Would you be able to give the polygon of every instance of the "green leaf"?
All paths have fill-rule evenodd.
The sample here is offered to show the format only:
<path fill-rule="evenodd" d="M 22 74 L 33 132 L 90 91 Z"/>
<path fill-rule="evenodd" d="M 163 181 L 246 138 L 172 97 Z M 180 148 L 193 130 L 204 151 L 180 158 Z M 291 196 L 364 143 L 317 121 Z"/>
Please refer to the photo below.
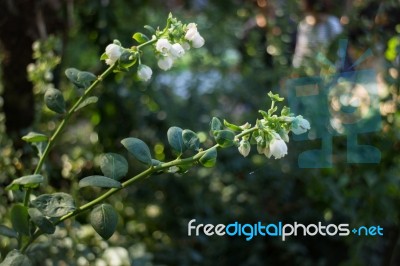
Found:
<path fill-rule="evenodd" d="M 110 238 L 114 233 L 115 232 L 118 221 L 118 215 L 116 211 L 111 205 L 107 204 L 102 204 L 93 209 L 90 215 L 90 222 L 92 226 L 95 230 L 102 238 L 106 240 Z"/>
<path fill-rule="evenodd" d="M 14 229 L 15 230 L 19 233 L 25 235 L 29 235 L 30 231 L 29 230 L 29 218 L 27 210 L 27 208 L 21 204 L 16 204 L 12 206 L 10 216 L 11 214 L 11 222 Z"/>
<path fill-rule="evenodd" d="M 270 115 L 266 112 L 262 110 L 259 110 L 259 112 L 265 119 L 269 119 Z"/>
<path fill-rule="evenodd" d="M 144 28 L 148 30 L 151 34 L 154 34 L 156 32 L 154 28 L 148 25 L 145 25 Z"/>
<path fill-rule="evenodd" d="M 114 153 L 107 153 L 102 156 L 100 164 L 100 167 L 103 174 L 108 177 L 117 180 L 119 180 L 127 174 L 128 170 L 128 163 L 126 159 L 122 156 L 118 154 Z"/>
<path fill-rule="evenodd" d="M 121 142 L 124 147 L 139 161 L 148 165 L 152 165 L 152 160 L 150 150 L 148 146 L 142 140 L 135 138 L 126 138 L 121 141 Z"/>
<path fill-rule="evenodd" d="M 69 68 L 65 70 L 65 74 L 67 77 L 77 88 L 82 89 L 89 87 L 91 83 L 97 79 L 97 78 L 93 73 L 84 71 L 81 71 L 75 68 Z"/>
<path fill-rule="evenodd" d="M 274 94 L 270 91 L 268 94 L 268 95 L 271 99 L 271 100 L 279 102 L 284 100 L 284 98 L 279 96 L 279 94 Z"/>
<path fill-rule="evenodd" d="M 217 157 L 217 149 L 215 148 L 210 148 L 199 160 L 199 162 L 205 167 L 210 168 L 214 166 L 215 166 Z"/>
<path fill-rule="evenodd" d="M 37 226 L 41 231 L 47 234 L 52 234 L 54 233 L 56 228 L 55 227 L 51 221 L 44 216 L 42 212 L 35 208 L 29 208 L 28 211 L 28 213 L 31 218 L 31 219 Z"/>
<path fill-rule="evenodd" d="M 183 130 L 181 128 L 177 127 L 173 126 L 175 127 L 170 127 L 167 132 L 167 135 L 168 141 L 172 148 L 180 154 L 182 154 L 186 149 L 186 147 L 183 140 L 182 133 Z"/>
<path fill-rule="evenodd" d="M 104 60 L 108 59 L 108 56 L 105 52 L 101 55 L 100 60 Z"/>
<path fill-rule="evenodd" d="M 224 148 L 232 146 L 234 143 L 235 134 L 233 131 L 229 130 L 218 130 L 220 131 L 215 131 L 214 136 L 216 141 L 220 146 Z"/>
<path fill-rule="evenodd" d="M 21 177 L 16 179 L 12 181 L 12 183 L 7 186 L 6 189 L 7 190 L 17 190 L 23 188 L 36 188 L 44 181 L 44 177 L 41 175 L 35 174 L 37 175 L 30 175 Z"/>
<path fill-rule="evenodd" d="M 0 263 L 0 266 L 31 266 L 32 264 L 28 257 L 25 255 L 19 252 L 18 250 L 14 249 L 8 253 L 6 257 L 2 263 Z"/>
<path fill-rule="evenodd" d="M 161 161 L 154 159 L 152 159 L 152 166 L 156 166 L 155 167 L 160 165 L 163 163 Z"/>
<path fill-rule="evenodd" d="M 0 225 L 0 235 L 1 235 L 12 238 L 17 238 L 18 236 L 17 232 L 14 230 L 4 225 Z"/>
<path fill-rule="evenodd" d="M 191 149 L 196 151 L 199 150 L 200 142 L 199 138 L 196 133 L 188 129 L 186 129 L 182 131 L 182 135 L 183 141 L 185 145 L 188 149 Z"/>
<path fill-rule="evenodd" d="M 46 135 L 34 132 L 29 132 L 28 134 L 22 137 L 22 140 L 32 143 L 36 142 L 40 142 L 47 141 L 48 139 L 48 137 Z"/>
<path fill-rule="evenodd" d="M 122 187 L 121 183 L 115 180 L 105 176 L 95 175 L 91 176 L 89 176 L 84 178 L 79 181 L 79 187 L 81 188 L 89 186 L 99 187 L 108 188 L 120 188 Z"/>
<path fill-rule="evenodd" d="M 62 114 L 66 112 L 64 98 L 60 90 L 54 89 L 55 88 L 50 88 L 46 90 L 44 97 L 44 101 L 47 107 L 51 110 L 57 113 Z"/>
<path fill-rule="evenodd" d="M 286 106 L 284 106 L 281 111 L 281 116 L 289 116 L 290 114 L 290 108 Z"/>
<path fill-rule="evenodd" d="M 143 43 L 149 41 L 149 39 L 145 34 L 138 32 L 136 33 L 131 37 L 139 43 Z"/>
<path fill-rule="evenodd" d="M 91 104 L 96 103 L 97 103 L 98 99 L 98 97 L 94 96 L 92 96 L 87 98 L 75 109 L 74 113 L 75 112 Z"/>
<path fill-rule="evenodd" d="M 52 217 L 59 217 L 63 216 L 76 209 L 74 201 L 71 195 L 65 193 L 59 192 L 61 193 L 45 194 L 41 195 L 31 202 L 31 205 L 41 211 L 45 216 Z"/>
<path fill-rule="evenodd" d="M 242 129 L 240 128 L 241 127 L 228 122 L 229 121 L 225 120 L 223 122 L 225 126 L 226 127 L 231 130 L 236 131 L 242 131 Z"/>
<path fill-rule="evenodd" d="M 220 120 L 216 117 L 213 117 L 210 123 L 210 130 L 213 135 L 214 133 L 214 132 L 222 129 L 222 124 Z"/>

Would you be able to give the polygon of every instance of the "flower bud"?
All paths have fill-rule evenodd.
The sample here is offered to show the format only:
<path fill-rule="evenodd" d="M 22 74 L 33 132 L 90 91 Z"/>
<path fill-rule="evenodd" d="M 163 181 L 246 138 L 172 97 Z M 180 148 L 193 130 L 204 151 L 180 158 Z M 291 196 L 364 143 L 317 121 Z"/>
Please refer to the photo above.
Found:
<path fill-rule="evenodd" d="M 285 142 L 280 138 L 273 138 L 269 145 L 269 156 L 271 156 L 271 155 L 275 157 L 275 159 L 279 159 L 283 157 L 287 154 L 287 146 Z"/>
<path fill-rule="evenodd" d="M 106 52 L 108 59 L 106 60 L 106 64 L 111 65 L 113 65 L 120 57 L 122 53 L 122 49 L 121 46 L 118 45 L 113 43 L 114 44 L 109 44 L 106 48 Z"/>
<path fill-rule="evenodd" d="M 194 37 L 192 41 L 192 46 L 195 48 L 199 48 L 203 46 L 205 42 L 204 38 L 198 33 L 194 36 Z"/>
<path fill-rule="evenodd" d="M 161 69 L 166 71 L 167 70 L 171 68 L 173 64 L 173 59 L 171 57 L 167 56 L 165 57 L 164 57 L 158 60 L 158 65 Z"/>
<path fill-rule="evenodd" d="M 240 142 L 238 149 L 240 154 L 244 156 L 245 157 L 247 157 L 250 152 L 251 148 L 251 146 L 248 140 L 246 140 L 242 139 Z"/>
<path fill-rule="evenodd" d="M 141 64 L 138 66 L 138 70 L 137 74 L 139 79 L 143 81 L 147 81 L 151 78 L 152 74 L 152 69 L 146 65 Z"/>
<path fill-rule="evenodd" d="M 310 123 L 300 115 L 293 120 L 291 125 L 291 129 L 294 134 L 298 135 L 302 134 L 306 132 L 310 129 Z"/>
<path fill-rule="evenodd" d="M 185 54 L 185 50 L 184 49 L 179 43 L 176 43 L 172 45 L 170 50 L 170 54 L 175 58 L 179 58 L 183 56 Z"/>

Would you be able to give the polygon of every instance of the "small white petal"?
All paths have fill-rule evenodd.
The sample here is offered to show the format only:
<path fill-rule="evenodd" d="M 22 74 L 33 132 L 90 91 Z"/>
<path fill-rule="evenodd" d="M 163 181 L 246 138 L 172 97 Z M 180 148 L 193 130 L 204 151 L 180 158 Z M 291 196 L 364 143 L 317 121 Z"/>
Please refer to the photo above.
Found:
<path fill-rule="evenodd" d="M 173 44 L 171 48 L 170 53 L 173 57 L 178 58 L 182 57 L 185 53 L 185 52 L 184 48 L 178 43 L 174 43 L 176 44 Z"/>
<path fill-rule="evenodd" d="M 166 54 L 170 51 L 171 47 L 171 46 L 170 42 L 166 39 L 164 38 L 162 38 L 158 40 L 156 44 L 156 50 L 165 55 Z"/>
<path fill-rule="evenodd" d="M 279 159 L 283 157 L 287 154 L 287 146 L 285 142 L 280 138 L 278 140 L 277 138 L 272 140 L 269 146 L 270 154 L 271 155 L 275 157 L 275 159 Z"/>
<path fill-rule="evenodd" d="M 192 40 L 192 46 L 195 48 L 199 48 L 203 46 L 205 42 L 204 38 L 203 38 L 198 32 Z"/>
<path fill-rule="evenodd" d="M 158 60 L 158 65 L 161 69 L 167 71 L 165 70 L 169 70 L 172 67 L 173 63 L 173 59 L 171 57 L 167 56 L 168 57 L 164 57 Z"/>
<path fill-rule="evenodd" d="M 139 64 L 137 75 L 138 73 L 138 78 L 143 81 L 147 81 L 151 78 L 152 74 L 152 69 L 146 65 L 141 64 L 140 66 Z"/>

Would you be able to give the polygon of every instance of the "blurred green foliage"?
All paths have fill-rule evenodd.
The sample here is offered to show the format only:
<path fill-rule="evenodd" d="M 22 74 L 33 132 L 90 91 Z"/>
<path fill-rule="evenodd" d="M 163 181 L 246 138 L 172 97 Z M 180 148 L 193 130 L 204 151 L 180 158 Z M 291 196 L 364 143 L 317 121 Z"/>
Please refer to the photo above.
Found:
<path fill-rule="evenodd" d="M 334 137 L 334 167 L 327 169 L 299 169 L 297 163 L 298 153 L 318 146 L 318 142 L 290 142 L 289 155 L 281 160 L 269 160 L 252 151 L 247 161 L 233 148 L 220 152 L 216 169 L 197 168 L 183 175 L 172 174 L 155 176 L 112 197 L 109 201 L 120 212 L 117 232 L 105 243 L 88 225 L 88 214 L 81 214 L 74 222 L 67 222 L 49 239 L 41 238 L 29 252 L 37 265 L 51 265 L 64 262 L 70 265 L 93 265 L 100 260 L 114 266 L 109 260 L 115 256 L 123 263 L 138 265 L 380 265 L 397 265 L 400 261 L 399 226 L 400 174 L 399 78 L 398 49 L 393 49 L 393 36 L 399 36 L 399 20 L 394 10 L 400 10 L 400 5 L 393 0 L 375 8 L 377 1 L 355 1 L 345 10 L 345 5 L 336 4 L 333 11 L 345 21 L 345 33 L 351 33 L 350 42 L 355 50 L 373 49 L 375 62 L 380 62 L 380 76 L 385 90 L 379 93 L 381 99 L 382 127 L 380 131 L 361 136 L 361 141 L 379 148 L 383 157 L 379 164 L 346 164 L 346 137 Z M 298 1 L 267 1 L 167 1 L 117 0 L 111 1 L 77 0 L 73 12 L 74 23 L 62 45 L 60 36 L 55 36 L 47 50 L 63 58 L 59 66 L 57 60 L 45 60 L 43 64 L 54 63 L 49 66 L 54 76 L 53 85 L 62 90 L 67 101 L 79 94 L 61 75 L 68 66 L 98 73 L 105 66 L 98 60 L 106 45 L 116 38 L 128 47 L 133 32 L 142 31 L 141 25 L 162 25 L 169 11 L 184 21 L 195 21 L 206 41 L 205 49 L 194 50 L 170 71 L 164 72 L 156 68 L 156 62 L 146 62 L 154 71 L 153 79 L 147 84 L 134 81 L 133 73 L 111 76 L 98 91 L 99 101 L 75 117 L 51 155 L 45 169 L 50 186 L 42 192 L 64 191 L 73 194 L 80 204 L 94 198 L 100 189 L 85 190 L 84 194 L 77 191 L 78 180 L 85 176 L 99 173 L 100 155 L 104 152 L 123 153 L 131 165 L 130 176 L 142 169 L 122 147 L 120 140 L 127 137 L 137 137 L 149 144 L 156 159 L 171 158 L 171 149 L 167 145 L 167 129 L 174 125 L 207 135 L 211 117 L 216 116 L 241 124 L 256 118 L 258 109 L 267 104 L 266 92 L 270 90 L 285 94 L 279 89 L 290 75 L 296 26 L 301 16 Z M 384 227 L 384 237 L 292 237 L 283 243 L 279 238 L 257 237 L 248 242 L 242 237 L 187 237 L 187 222 L 192 219 L 202 223 L 262 222 L 347 223 L 351 226 L 379 224 Z M 0 113 L 0 223 L 9 225 L 6 206 L 13 200 L 3 189 L 11 180 L 30 172 L 36 163 L 35 150 L 27 145 L 21 150 L 13 150 L 12 141 L 4 133 L 4 116 Z M 58 119 L 45 111 L 42 115 L 37 114 L 33 128 L 46 132 L 54 129 Z M 15 245 L 14 241 L 1 237 L 0 251 L 3 256 Z M 42 110 L 42 89 L 35 89 L 37 110 Z M 383 58 L 389 41 L 390 51 Z M 36 78 L 35 85 L 46 79 Z"/>

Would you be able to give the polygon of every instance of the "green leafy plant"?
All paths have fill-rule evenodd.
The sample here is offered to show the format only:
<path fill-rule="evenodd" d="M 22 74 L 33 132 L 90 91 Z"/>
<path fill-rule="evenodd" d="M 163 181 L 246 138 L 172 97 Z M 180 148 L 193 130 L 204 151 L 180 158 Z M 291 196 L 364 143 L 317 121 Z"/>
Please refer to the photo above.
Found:
<path fill-rule="evenodd" d="M 154 159 L 148 146 L 144 141 L 134 137 L 127 137 L 120 142 L 136 160 L 145 165 L 146 169 L 132 177 L 128 177 L 128 162 L 123 156 L 115 153 L 107 153 L 103 155 L 100 164 L 102 175 L 93 175 L 82 178 L 78 184 L 79 190 L 89 186 L 109 189 L 85 204 L 77 205 L 73 196 L 63 192 L 58 192 L 33 196 L 33 191 L 46 182 L 43 167 L 51 149 L 55 146 L 74 113 L 82 110 L 85 106 L 97 102 L 97 97 L 92 95 L 96 87 L 109 75 L 114 72 L 126 72 L 133 69 L 140 81 L 148 81 L 152 75 L 151 67 L 143 64 L 143 50 L 146 46 L 153 51 L 158 61 L 158 66 L 165 71 L 171 68 L 176 61 L 192 48 L 201 48 L 205 42 L 194 23 L 185 24 L 170 15 L 165 28 L 156 30 L 149 26 L 144 26 L 153 36 L 149 37 L 142 33 L 135 33 L 132 38 L 139 44 L 128 48 L 123 47 L 118 40 L 107 46 L 105 52 L 101 57 L 109 67 L 101 74 L 97 76 L 91 73 L 73 68 L 66 69 L 65 75 L 75 87 L 84 92 L 72 104 L 65 100 L 61 91 L 50 86 L 44 93 L 44 104 L 60 118 L 58 126 L 49 134 L 31 132 L 21 138 L 38 149 L 39 160 L 33 173 L 14 180 L 5 188 L 10 191 L 22 191 L 24 195 L 23 202 L 14 203 L 10 211 L 11 228 L 4 225 L 0 225 L 0 235 L 17 239 L 18 247 L 9 253 L 1 265 L 29 265 L 29 260 L 24 253 L 37 238 L 44 234 L 53 234 L 57 226 L 83 212 L 90 211 L 90 223 L 96 232 L 104 239 L 109 239 L 115 232 L 119 217 L 113 206 L 105 202 L 110 196 L 142 179 L 164 173 L 186 173 L 190 168 L 198 166 L 212 167 L 217 163 L 218 150 L 235 147 L 245 158 L 251 151 L 251 147 L 255 146 L 258 153 L 277 159 L 284 157 L 287 153 L 288 134 L 291 130 L 295 134 L 303 134 L 310 128 L 310 124 L 301 116 L 295 116 L 285 105 L 279 113 L 277 104 L 285 99 L 276 94 L 268 93 L 271 104 L 269 110 L 260 110 L 260 118 L 252 123 L 247 122 L 242 125 L 237 125 L 215 117 L 210 122 L 210 137 L 215 145 L 204 146 L 196 132 L 176 126 L 170 127 L 166 134 L 175 158 L 164 162 Z"/>

